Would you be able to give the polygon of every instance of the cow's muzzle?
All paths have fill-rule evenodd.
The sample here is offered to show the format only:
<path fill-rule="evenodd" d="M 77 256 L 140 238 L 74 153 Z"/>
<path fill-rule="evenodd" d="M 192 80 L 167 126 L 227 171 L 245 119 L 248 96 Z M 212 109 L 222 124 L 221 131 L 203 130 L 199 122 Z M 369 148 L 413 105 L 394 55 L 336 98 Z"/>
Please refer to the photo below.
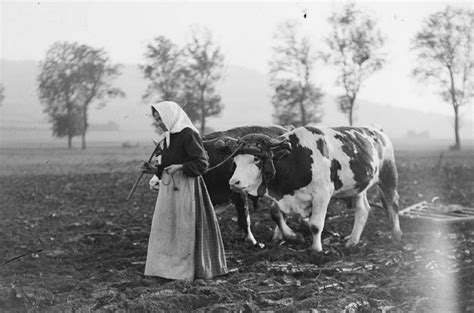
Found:
<path fill-rule="evenodd" d="M 229 181 L 229 185 L 231 189 L 231 190 L 236 191 L 241 191 L 246 188 L 243 185 L 242 187 L 241 181 L 235 178 L 231 178 Z"/>

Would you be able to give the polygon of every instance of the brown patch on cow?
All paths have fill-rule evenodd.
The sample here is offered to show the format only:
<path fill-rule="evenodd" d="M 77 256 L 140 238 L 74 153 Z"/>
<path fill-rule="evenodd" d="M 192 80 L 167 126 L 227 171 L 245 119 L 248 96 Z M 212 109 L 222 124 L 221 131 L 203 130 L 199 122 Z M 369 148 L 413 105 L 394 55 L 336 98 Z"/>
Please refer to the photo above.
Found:
<path fill-rule="evenodd" d="M 313 151 L 310 149 L 301 145 L 296 134 L 291 134 L 289 138 L 292 148 L 291 153 L 286 157 L 280 160 L 274 162 L 276 170 L 275 177 L 269 182 L 268 191 L 271 196 L 278 200 L 282 199 L 284 195 L 293 195 L 295 191 L 307 186 L 312 181 L 312 165 L 313 161 L 312 157 Z"/>
<path fill-rule="evenodd" d="M 354 176 L 355 183 L 355 188 L 361 191 L 367 187 L 373 177 L 375 172 L 372 166 L 373 156 L 373 151 L 371 142 L 368 139 L 361 128 L 340 127 L 334 129 L 339 132 L 334 136 L 342 143 L 341 147 L 343 151 L 349 158 L 349 164 Z"/>
<path fill-rule="evenodd" d="M 317 226 L 313 225 L 311 225 L 310 228 L 312 234 L 314 235 L 318 234 L 319 230 L 319 228 Z"/>
<path fill-rule="evenodd" d="M 323 157 L 328 158 L 329 158 L 329 154 L 327 145 L 326 141 L 322 138 L 321 138 L 317 140 L 317 147 Z"/>
<path fill-rule="evenodd" d="M 319 129 L 314 127 L 306 126 L 305 128 L 312 133 L 318 135 L 322 135 L 320 136 L 324 135 L 324 132 L 323 131 Z"/>
<path fill-rule="evenodd" d="M 337 190 L 341 188 L 342 188 L 343 184 L 341 180 L 338 175 L 338 171 L 342 168 L 340 163 L 338 160 L 334 159 L 331 162 L 330 172 L 330 176 L 331 182 L 333 182 L 336 191 Z"/>
<path fill-rule="evenodd" d="M 398 173 L 395 165 L 393 161 L 385 160 L 382 165 L 379 175 L 379 183 L 383 189 L 390 189 L 392 190 L 397 188 L 398 180 Z"/>
<path fill-rule="evenodd" d="M 379 132 L 366 128 L 361 128 L 366 135 L 373 139 L 374 143 L 374 148 L 376 149 L 379 159 L 382 159 L 383 155 L 383 148 L 386 144 L 386 142 L 384 138 Z"/>
<path fill-rule="evenodd" d="M 375 134 L 376 139 L 377 137 L 377 141 L 379 141 L 383 146 L 387 146 L 385 145 L 387 144 L 385 139 L 383 135 L 382 134 L 378 132 L 374 132 Z"/>

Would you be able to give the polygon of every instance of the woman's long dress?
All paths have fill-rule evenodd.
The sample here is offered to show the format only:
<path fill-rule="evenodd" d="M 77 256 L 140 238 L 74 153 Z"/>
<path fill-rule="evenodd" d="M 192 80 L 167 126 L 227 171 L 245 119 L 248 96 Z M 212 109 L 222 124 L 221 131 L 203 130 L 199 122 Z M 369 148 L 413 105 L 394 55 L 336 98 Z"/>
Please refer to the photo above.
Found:
<path fill-rule="evenodd" d="M 192 280 L 196 278 L 208 279 L 227 273 L 227 269 L 223 243 L 217 219 L 204 182 L 201 176 L 206 170 L 208 163 L 208 158 L 200 137 L 188 127 L 179 133 L 171 134 L 171 144 L 162 155 L 162 165 L 157 173 L 161 179 L 159 191 L 151 227 L 145 270 L 145 275 L 158 276 L 171 279 Z M 171 176 L 163 171 L 163 168 L 172 164 L 183 164 L 183 171 L 178 171 Z"/>

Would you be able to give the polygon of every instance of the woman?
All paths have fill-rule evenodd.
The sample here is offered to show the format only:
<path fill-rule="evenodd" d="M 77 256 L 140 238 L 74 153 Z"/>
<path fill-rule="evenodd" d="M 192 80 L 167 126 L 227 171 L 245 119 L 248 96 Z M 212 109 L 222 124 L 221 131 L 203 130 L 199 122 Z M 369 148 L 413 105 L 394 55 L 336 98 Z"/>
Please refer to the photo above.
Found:
<path fill-rule="evenodd" d="M 155 122 L 160 130 L 164 139 L 161 143 L 164 150 L 161 156 L 161 164 L 157 166 L 146 162 L 142 163 L 141 168 L 143 172 L 156 174 L 161 180 L 159 191 L 152 222 L 145 268 L 145 275 L 156 276 L 170 279 L 191 280 L 195 278 L 211 279 L 215 276 L 226 274 L 227 270 L 223 244 L 216 216 L 205 185 L 201 175 L 206 171 L 208 164 L 208 157 L 198 132 L 184 111 L 174 102 L 167 101 L 152 105 L 152 112 Z"/>

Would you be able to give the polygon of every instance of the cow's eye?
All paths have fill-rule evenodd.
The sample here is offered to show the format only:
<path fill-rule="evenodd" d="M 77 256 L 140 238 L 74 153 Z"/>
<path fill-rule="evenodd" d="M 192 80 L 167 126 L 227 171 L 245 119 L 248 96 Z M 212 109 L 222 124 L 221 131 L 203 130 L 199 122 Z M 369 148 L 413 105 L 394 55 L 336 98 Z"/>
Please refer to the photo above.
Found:
<path fill-rule="evenodd" d="M 254 156 L 254 162 L 256 162 L 260 161 L 260 158 L 256 156 Z"/>

